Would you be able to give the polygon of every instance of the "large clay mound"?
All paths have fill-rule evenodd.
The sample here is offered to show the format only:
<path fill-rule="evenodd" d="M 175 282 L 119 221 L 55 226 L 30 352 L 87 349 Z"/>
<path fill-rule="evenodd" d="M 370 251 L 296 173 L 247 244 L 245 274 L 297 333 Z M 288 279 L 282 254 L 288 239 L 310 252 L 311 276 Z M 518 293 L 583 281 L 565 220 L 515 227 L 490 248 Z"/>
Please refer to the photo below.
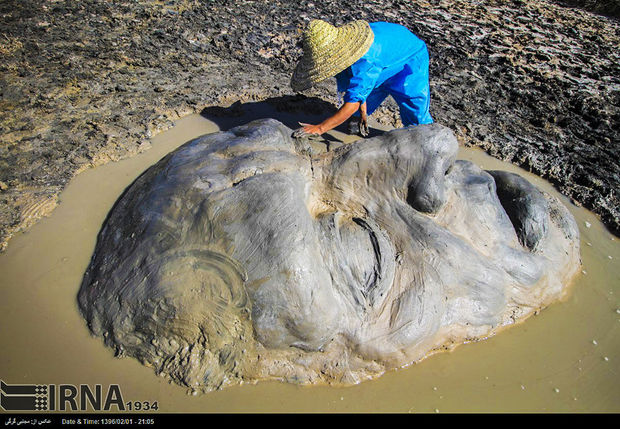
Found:
<path fill-rule="evenodd" d="M 264 379 L 280 379 L 298 383 L 354 383 L 421 359 L 435 351 L 488 336 L 563 297 L 571 278 L 579 267 L 578 229 L 572 216 L 560 202 L 513 173 L 486 172 L 469 162 L 456 160 L 458 144 L 451 130 L 436 124 L 396 130 L 318 155 L 306 141 L 291 139 L 292 130 L 272 119 L 253 122 L 224 132 L 202 136 L 178 148 L 140 176 L 121 196 L 106 220 L 79 293 L 79 306 L 91 330 L 121 355 L 130 355 L 176 382 L 200 391 Z"/>

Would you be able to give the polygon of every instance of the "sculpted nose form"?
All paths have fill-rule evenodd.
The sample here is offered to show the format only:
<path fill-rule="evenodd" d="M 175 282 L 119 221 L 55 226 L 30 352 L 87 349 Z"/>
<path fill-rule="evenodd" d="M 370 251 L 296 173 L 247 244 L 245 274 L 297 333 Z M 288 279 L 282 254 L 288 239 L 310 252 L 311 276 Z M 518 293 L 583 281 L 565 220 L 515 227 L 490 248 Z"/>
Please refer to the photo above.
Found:
<path fill-rule="evenodd" d="M 446 201 L 445 180 L 445 165 L 451 165 L 452 161 L 437 157 L 429 162 L 423 170 L 423 174 L 419 174 L 409 185 L 407 195 L 407 203 L 417 211 L 430 214 L 436 213 L 442 208 Z"/>
<path fill-rule="evenodd" d="M 340 199 L 340 203 L 344 205 L 356 204 L 362 206 L 366 204 L 368 199 L 375 199 L 377 195 L 382 195 L 388 200 L 394 196 L 393 190 L 418 212 L 433 214 L 438 212 L 445 205 L 447 197 L 446 186 L 446 173 L 455 161 L 458 150 L 458 143 L 452 132 L 448 128 L 435 124 L 397 130 L 391 133 L 384 139 L 370 139 L 361 144 L 351 146 L 336 155 L 332 163 L 327 166 L 325 176 L 330 179 L 325 188 L 339 191 L 331 197 Z"/>
<path fill-rule="evenodd" d="M 447 197 L 446 186 L 446 174 L 455 161 L 458 149 L 458 143 L 449 130 L 435 125 L 416 127 L 415 131 L 415 137 L 410 144 L 422 153 L 417 156 L 424 161 L 410 171 L 410 181 L 407 188 L 407 202 L 411 207 L 420 212 L 430 214 L 435 214 L 445 205 Z M 425 144 L 420 144 L 421 140 Z"/>
<path fill-rule="evenodd" d="M 408 204 L 418 211 L 430 214 L 437 213 L 445 203 L 445 195 L 443 183 L 428 183 L 426 180 L 425 183 L 421 183 L 416 187 L 410 187 L 407 199 Z"/>

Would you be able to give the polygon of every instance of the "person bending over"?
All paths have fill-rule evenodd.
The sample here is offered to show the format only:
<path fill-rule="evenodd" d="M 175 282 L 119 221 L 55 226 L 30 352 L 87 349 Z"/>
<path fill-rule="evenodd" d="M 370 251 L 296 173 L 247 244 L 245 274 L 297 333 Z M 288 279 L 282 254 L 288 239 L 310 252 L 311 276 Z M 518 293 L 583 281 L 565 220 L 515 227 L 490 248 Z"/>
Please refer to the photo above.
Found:
<path fill-rule="evenodd" d="M 338 92 L 344 94 L 344 103 L 336 113 L 317 125 L 305 124 L 295 132 L 295 136 L 323 134 L 350 119 L 350 130 L 358 130 L 361 136 L 368 136 L 367 115 L 372 114 L 389 94 L 399 106 L 400 115 L 404 126 L 433 123 L 430 113 L 429 57 L 426 45 L 423 41 L 402 25 L 384 22 L 369 23 L 362 20 L 354 21 L 338 28 L 322 20 L 311 20 L 303 35 L 303 55 L 295 69 L 291 81 L 291 87 L 296 92 L 300 92 L 330 77 L 336 77 Z"/>

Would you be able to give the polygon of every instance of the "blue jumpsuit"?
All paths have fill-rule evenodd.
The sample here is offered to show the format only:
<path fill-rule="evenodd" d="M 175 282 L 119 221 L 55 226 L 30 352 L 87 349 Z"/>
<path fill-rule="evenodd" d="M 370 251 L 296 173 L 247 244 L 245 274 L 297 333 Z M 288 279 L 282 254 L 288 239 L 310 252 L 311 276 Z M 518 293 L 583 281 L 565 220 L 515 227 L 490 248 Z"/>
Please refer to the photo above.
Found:
<path fill-rule="evenodd" d="M 392 96 L 398 105 L 403 125 L 431 124 L 433 120 L 430 114 L 429 57 L 425 43 L 406 28 L 397 24 L 383 22 L 369 23 L 375 38 L 366 54 L 345 70 L 336 75 L 338 92 L 344 92 L 344 102 L 367 102 L 367 112 L 369 116 L 381 104 L 388 95 Z"/>

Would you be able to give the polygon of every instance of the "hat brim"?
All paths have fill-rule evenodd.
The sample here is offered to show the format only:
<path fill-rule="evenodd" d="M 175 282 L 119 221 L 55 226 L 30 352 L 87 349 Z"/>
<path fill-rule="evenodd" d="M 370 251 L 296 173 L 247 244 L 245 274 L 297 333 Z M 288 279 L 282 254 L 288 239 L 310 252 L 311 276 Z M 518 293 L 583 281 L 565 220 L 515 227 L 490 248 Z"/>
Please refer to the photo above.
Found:
<path fill-rule="evenodd" d="M 324 80 L 334 76 L 353 64 L 367 52 L 374 40 L 374 35 L 367 21 L 359 20 L 340 27 L 335 27 L 337 34 L 334 41 L 325 52 L 311 52 L 305 49 L 304 54 L 294 70 L 291 82 L 292 89 L 296 92 L 303 91 Z"/>

